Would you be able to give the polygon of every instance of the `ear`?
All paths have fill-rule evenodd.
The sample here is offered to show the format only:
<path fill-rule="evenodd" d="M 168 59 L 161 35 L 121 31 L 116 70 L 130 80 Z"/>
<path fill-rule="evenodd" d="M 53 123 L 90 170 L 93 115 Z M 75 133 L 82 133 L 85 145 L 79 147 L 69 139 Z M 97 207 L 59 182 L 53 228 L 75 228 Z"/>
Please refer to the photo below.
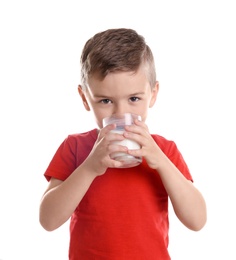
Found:
<path fill-rule="evenodd" d="M 149 106 L 149 108 L 153 107 L 154 103 L 155 104 L 157 96 L 159 89 L 159 83 L 157 80 L 153 89 L 152 90 L 151 96 L 152 95 Z"/>
<path fill-rule="evenodd" d="M 78 92 L 82 100 L 84 106 L 87 111 L 90 111 L 90 108 L 85 95 L 81 85 L 79 85 L 78 88 Z"/>

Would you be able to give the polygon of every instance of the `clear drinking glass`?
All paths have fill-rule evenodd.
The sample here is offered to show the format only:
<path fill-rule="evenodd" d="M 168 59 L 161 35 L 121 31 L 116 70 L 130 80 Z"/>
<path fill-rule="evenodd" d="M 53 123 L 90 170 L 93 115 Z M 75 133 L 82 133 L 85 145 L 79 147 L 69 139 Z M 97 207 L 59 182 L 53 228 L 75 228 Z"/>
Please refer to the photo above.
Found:
<path fill-rule="evenodd" d="M 116 128 L 110 131 L 121 134 L 123 134 L 125 125 L 130 125 L 134 124 L 134 120 L 137 119 L 141 120 L 141 116 L 129 113 L 124 113 L 126 114 L 118 115 L 113 115 L 109 117 L 104 118 L 103 120 L 103 124 L 104 128 L 107 125 L 112 124 L 116 124 Z M 117 152 L 112 154 L 111 153 L 111 158 L 115 160 L 123 162 L 123 164 L 122 168 L 126 168 L 133 167 L 138 165 L 142 162 L 142 158 L 141 157 L 137 157 L 121 152 Z M 114 141 L 114 144 L 125 146 L 130 150 L 135 149 L 140 149 L 140 145 L 134 141 L 133 140 L 125 139 L 126 140 L 118 141 Z"/>

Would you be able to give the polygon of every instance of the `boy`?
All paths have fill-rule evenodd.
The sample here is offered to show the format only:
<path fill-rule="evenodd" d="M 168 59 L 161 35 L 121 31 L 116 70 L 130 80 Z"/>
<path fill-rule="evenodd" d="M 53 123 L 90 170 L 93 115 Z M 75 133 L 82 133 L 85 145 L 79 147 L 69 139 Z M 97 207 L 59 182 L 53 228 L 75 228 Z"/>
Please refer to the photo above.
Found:
<path fill-rule="evenodd" d="M 85 44 L 81 57 L 81 84 L 78 88 L 85 109 L 93 112 L 98 128 L 85 133 L 69 135 L 58 148 L 45 173 L 49 184 L 43 196 L 40 207 L 40 223 L 48 231 L 54 230 L 71 218 L 70 227 L 70 237 L 69 260 L 105 259 L 118 260 L 126 259 L 152 260 L 156 259 L 165 260 L 170 259 L 168 251 L 168 197 L 169 197 L 177 217 L 188 228 L 196 231 L 202 229 L 206 221 L 206 207 L 204 199 L 200 192 L 194 187 L 190 173 L 184 160 L 173 141 L 169 141 L 158 135 L 150 134 L 145 121 L 149 110 L 155 103 L 158 92 L 159 85 L 156 79 L 154 60 L 152 53 L 144 38 L 131 29 L 120 28 L 106 30 L 95 35 Z M 111 132 L 115 127 L 114 123 L 103 128 L 102 122 L 103 118 L 116 114 L 131 113 L 140 115 L 142 120 L 136 120 L 134 125 L 126 126 L 123 135 Z M 131 155 L 142 157 L 142 163 L 136 167 L 128 168 L 122 168 L 122 162 L 112 160 L 110 155 L 115 152 L 124 152 Z M 126 147 L 112 144 L 113 141 L 123 140 L 127 138 L 140 144 L 140 149 L 130 150 Z"/>

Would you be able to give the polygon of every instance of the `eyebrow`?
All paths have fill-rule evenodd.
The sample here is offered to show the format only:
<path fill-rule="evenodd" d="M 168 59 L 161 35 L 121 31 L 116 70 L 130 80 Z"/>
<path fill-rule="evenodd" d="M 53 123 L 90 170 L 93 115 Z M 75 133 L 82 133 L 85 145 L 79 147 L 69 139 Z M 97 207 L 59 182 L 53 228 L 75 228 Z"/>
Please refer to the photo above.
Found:
<path fill-rule="evenodd" d="M 94 95 L 93 96 L 93 97 L 98 98 L 105 98 L 109 99 L 111 97 L 102 95 L 96 94 Z"/>
<path fill-rule="evenodd" d="M 96 98 L 107 98 L 108 99 L 112 97 L 108 96 L 107 96 L 96 94 L 93 96 Z M 134 93 L 127 95 L 129 96 L 133 96 L 142 95 L 146 94 L 143 92 L 136 92 L 138 93 Z"/>
<path fill-rule="evenodd" d="M 136 92 L 138 93 L 134 93 L 129 96 L 134 96 L 141 95 L 145 94 L 145 92 Z"/>

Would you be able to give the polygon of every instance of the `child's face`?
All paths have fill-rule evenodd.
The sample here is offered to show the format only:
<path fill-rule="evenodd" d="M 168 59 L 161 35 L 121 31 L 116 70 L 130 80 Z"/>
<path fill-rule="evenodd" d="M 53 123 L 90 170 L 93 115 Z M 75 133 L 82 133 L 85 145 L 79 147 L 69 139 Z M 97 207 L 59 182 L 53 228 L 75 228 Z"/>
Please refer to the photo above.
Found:
<path fill-rule="evenodd" d="M 152 90 L 146 75 L 145 70 L 142 66 L 135 74 L 131 72 L 117 72 L 108 74 L 102 81 L 93 77 L 94 78 L 89 79 L 87 88 L 84 92 L 79 86 L 79 92 L 83 101 L 84 105 L 87 110 L 91 110 L 94 114 L 98 127 L 101 128 L 103 127 L 102 122 L 102 118 L 110 116 L 113 114 L 131 113 L 140 115 L 142 117 L 142 121 L 145 121 L 148 113 L 148 109 L 154 105 L 158 91 L 158 81 Z"/>

